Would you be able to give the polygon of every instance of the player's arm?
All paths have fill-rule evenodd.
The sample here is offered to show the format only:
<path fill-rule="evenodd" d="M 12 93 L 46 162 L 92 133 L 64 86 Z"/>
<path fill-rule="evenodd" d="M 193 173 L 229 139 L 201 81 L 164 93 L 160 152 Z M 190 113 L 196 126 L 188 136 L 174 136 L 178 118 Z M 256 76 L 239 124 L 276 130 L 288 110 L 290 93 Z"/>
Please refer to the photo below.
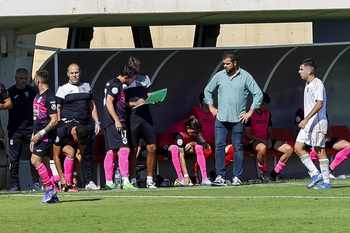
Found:
<path fill-rule="evenodd" d="M 62 105 L 61 104 L 57 104 L 57 118 L 59 122 L 61 119 Z"/>
<path fill-rule="evenodd" d="M 311 118 L 316 114 L 320 111 L 319 110 L 323 107 L 323 102 L 322 100 L 318 100 L 317 99 L 316 104 L 310 113 L 299 123 L 299 127 L 302 128 L 304 128 L 310 118 Z"/>
<path fill-rule="evenodd" d="M 32 137 L 31 142 L 35 143 L 39 140 L 46 134 L 55 128 L 58 122 L 58 114 L 57 113 L 53 114 L 49 114 L 50 120 L 46 126 Z"/>
<path fill-rule="evenodd" d="M 67 188 L 67 182 L 64 176 L 63 169 L 62 171 L 62 166 L 59 156 L 60 158 L 61 150 L 61 146 L 58 146 L 54 144 L 53 147 L 53 158 L 55 163 L 56 169 L 61 180 L 61 184 L 66 188 Z"/>
<path fill-rule="evenodd" d="M 146 101 L 142 98 L 139 99 L 135 102 L 125 102 L 125 107 L 127 108 L 131 108 L 139 105 L 145 102 Z"/>
<path fill-rule="evenodd" d="M 0 110 L 3 109 L 3 110 L 7 110 L 12 109 L 12 101 L 10 97 L 7 98 L 2 101 L 5 103 L 1 103 L 0 106 Z"/>
<path fill-rule="evenodd" d="M 72 178 L 73 183 L 76 187 L 77 183 L 77 175 L 80 168 L 80 165 L 82 160 L 82 156 L 84 152 L 86 145 L 82 145 L 78 144 L 74 159 L 73 173 Z"/>
<path fill-rule="evenodd" d="M 95 124 L 95 132 L 96 136 L 100 131 L 101 129 L 101 123 L 99 119 L 97 108 L 95 103 L 94 100 L 91 100 L 89 103 L 92 119 L 94 120 Z"/>
<path fill-rule="evenodd" d="M 114 100 L 114 97 L 108 94 L 106 96 L 106 105 L 105 103 L 108 112 L 112 118 L 114 120 L 116 129 L 119 131 L 123 130 L 123 127 L 116 112 L 113 104 Z"/>

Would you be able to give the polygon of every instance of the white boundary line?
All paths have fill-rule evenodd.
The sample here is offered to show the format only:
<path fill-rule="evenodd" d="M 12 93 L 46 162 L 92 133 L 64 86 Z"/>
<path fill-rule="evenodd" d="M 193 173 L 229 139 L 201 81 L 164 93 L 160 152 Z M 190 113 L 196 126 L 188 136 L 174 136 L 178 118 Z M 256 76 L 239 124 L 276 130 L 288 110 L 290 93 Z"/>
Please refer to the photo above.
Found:
<path fill-rule="evenodd" d="M 302 199 L 350 199 L 350 196 L 337 197 L 335 196 L 288 196 L 284 195 L 280 196 L 176 196 L 172 195 L 166 196 L 167 195 L 155 196 L 121 196 L 115 195 L 117 196 L 107 195 L 89 195 L 85 196 L 79 195 L 73 195 L 67 194 L 69 195 L 59 195 L 59 197 L 80 198 L 150 198 L 155 199 L 159 198 L 178 199 L 254 199 L 281 198 Z M 44 194 L 38 195 L 40 194 L 30 194 L 26 195 L 22 194 L 14 194 L 9 196 L 24 197 L 42 197 L 43 195 Z"/>

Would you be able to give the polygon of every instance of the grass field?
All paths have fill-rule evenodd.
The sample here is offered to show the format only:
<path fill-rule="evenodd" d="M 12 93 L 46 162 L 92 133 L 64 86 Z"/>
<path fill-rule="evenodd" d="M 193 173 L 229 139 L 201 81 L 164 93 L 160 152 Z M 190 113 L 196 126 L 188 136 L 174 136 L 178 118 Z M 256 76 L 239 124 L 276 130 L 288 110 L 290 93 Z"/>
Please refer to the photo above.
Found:
<path fill-rule="evenodd" d="M 140 189 L 136 191 L 98 191 L 92 192 L 82 191 L 78 193 L 57 193 L 61 203 L 44 205 L 39 204 L 45 192 L 30 192 L 13 194 L 4 191 L 0 192 L 0 232 L 350 232 L 350 179 L 333 180 L 334 189 L 324 190 L 310 190 L 305 187 L 310 180 L 291 180 L 273 183 L 244 185 L 240 187 L 214 187 L 204 186 L 149 189 Z"/>

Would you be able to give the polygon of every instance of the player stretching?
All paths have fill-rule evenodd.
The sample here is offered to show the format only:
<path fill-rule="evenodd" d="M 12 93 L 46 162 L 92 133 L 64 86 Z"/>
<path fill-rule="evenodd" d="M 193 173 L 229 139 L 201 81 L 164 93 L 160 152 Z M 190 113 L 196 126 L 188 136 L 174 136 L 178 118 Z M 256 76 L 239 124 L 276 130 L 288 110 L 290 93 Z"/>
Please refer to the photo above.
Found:
<path fill-rule="evenodd" d="M 330 181 L 329 161 L 325 152 L 325 136 L 327 132 L 326 99 L 326 94 L 324 86 L 321 80 L 314 76 L 314 72 L 316 68 L 316 63 L 313 59 L 309 58 L 301 62 L 299 68 L 299 73 L 301 78 L 306 81 L 304 92 L 304 118 L 298 125 L 300 129 L 296 140 L 295 149 L 296 154 L 300 157 L 301 162 L 306 166 L 312 179 L 306 188 L 323 189 L 333 188 Z M 319 159 L 321 173 L 318 170 L 312 161 L 309 154 L 305 151 L 306 145 L 304 144 L 315 147 L 315 150 Z M 322 184 L 316 187 L 314 186 L 323 179 L 324 181 Z"/>
<path fill-rule="evenodd" d="M 58 122 L 57 127 L 57 135 L 53 147 L 53 157 L 58 174 L 58 176 L 53 176 L 55 188 L 57 189 L 56 182 L 61 181 L 61 186 L 65 191 L 72 192 L 78 192 L 77 185 L 77 172 L 79 168 L 82 158 L 83 153 L 89 136 L 88 132 L 84 126 L 74 119 L 70 120 L 63 118 Z M 63 164 L 64 168 L 64 173 L 60 159 L 61 153 L 66 156 Z"/>
<path fill-rule="evenodd" d="M 33 118 L 34 124 L 33 135 L 30 144 L 30 149 L 32 153 L 31 162 L 38 172 L 47 190 L 41 204 L 54 203 L 59 201 L 56 195 L 56 191 L 50 179 L 52 172 L 50 168 L 49 156 L 56 133 L 54 129 L 57 124 L 57 118 L 56 99 L 54 93 L 49 88 L 48 81 L 49 79 L 47 70 L 38 70 L 34 78 L 35 86 L 38 86 L 39 93 L 35 97 L 33 103 Z"/>

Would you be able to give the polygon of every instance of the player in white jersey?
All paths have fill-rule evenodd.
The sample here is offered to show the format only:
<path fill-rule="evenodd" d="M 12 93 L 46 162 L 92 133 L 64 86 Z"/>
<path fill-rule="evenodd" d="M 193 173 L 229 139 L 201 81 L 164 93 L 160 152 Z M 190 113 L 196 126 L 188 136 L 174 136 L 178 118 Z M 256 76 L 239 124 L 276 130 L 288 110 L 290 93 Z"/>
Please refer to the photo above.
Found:
<path fill-rule="evenodd" d="M 301 78 L 306 81 L 304 92 L 304 119 L 300 122 L 298 126 L 300 129 L 296 140 L 295 149 L 296 154 L 300 157 L 301 162 L 306 166 L 312 179 L 307 188 L 324 189 L 332 188 L 329 175 L 330 174 L 329 167 L 329 162 L 325 150 L 325 137 L 327 130 L 326 101 L 327 103 L 325 88 L 321 80 L 315 76 L 314 71 L 317 68 L 316 63 L 312 58 L 308 58 L 300 63 L 299 72 Z M 305 151 L 306 145 L 314 147 L 319 159 L 321 173 L 316 167 L 311 159 L 309 154 Z M 317 183 L 322 180 L 325 180 L 322 184 L 316 187 Z"/>

